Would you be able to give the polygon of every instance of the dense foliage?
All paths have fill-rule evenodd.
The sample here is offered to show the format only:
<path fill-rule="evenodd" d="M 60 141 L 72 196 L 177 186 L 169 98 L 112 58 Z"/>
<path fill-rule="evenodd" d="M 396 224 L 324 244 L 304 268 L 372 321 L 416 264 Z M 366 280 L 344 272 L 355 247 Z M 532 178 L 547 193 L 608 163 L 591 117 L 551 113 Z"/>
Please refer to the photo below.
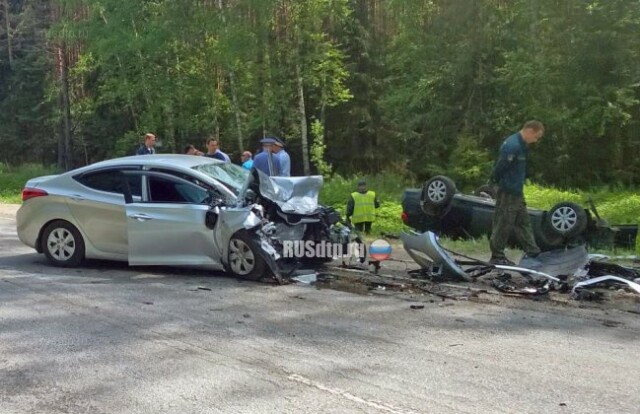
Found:
<path fill-rule="evenodd" d="M 322 173 L 397 172 L 418 180 L 438 172 L 452 176 L 462 188 L 484 181 L 501 140 L 528 119 L 537 118 L 547 124 L 546 138 L 532 151 L 531 176 L 534 182 L 573 189 L 605 184 L 629 187 L 640 184 L 640 0 L 73 0 L 0 0 L 0 160 L 14 165 L 25 162 L 57 163 L 62 169 L 133 152 L 144 132 L 153 131 L 162 139 L 161 152 L 179 152 L 187 142 L 202 147 L 206 136 L 220 137 L 223 149 L 237 157 L 241 150 L 256 148 L 258 139 L 269 132 L 287 139 L 295 173 L 307 172 L 309 166 Z"/>

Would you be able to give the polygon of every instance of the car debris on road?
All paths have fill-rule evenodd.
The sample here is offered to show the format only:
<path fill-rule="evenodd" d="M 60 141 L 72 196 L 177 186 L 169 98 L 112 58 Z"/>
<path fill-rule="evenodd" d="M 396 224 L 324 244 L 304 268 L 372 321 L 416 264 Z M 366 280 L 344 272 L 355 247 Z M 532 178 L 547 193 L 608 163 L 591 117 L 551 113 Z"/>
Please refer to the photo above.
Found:
<path fill-rule="evenodd" d="M 502 293 L 529 296 L 545 295 L 552 290 L 570 294 L 572 299 L 595 299 L 597 295 L 581 294 L 586 288 L 605 285 L 623 286 L 640 295 L 640 285 L 634 281 L 640 276 L 640 270 L 609 262 L 608 257 L 600 255 L 589 256 L 584 245 L 544 252 L 534 259 L 525 258 L 516 266 L 496 265 L 449 251 L 442 247 L 435 233 L 429 231 L 422 233 L 403 233 L 401 237 L 405 250 L 421 268 L 418 274 L 433 281 L 449 281 L 474 282 L 484 275 L 493 274 L 491 285 Z M 523 286 L 514 283 L 506 272 L 521 274 L 527 283 Z M 454 257 L 463 258 L 458 260 Z"/>

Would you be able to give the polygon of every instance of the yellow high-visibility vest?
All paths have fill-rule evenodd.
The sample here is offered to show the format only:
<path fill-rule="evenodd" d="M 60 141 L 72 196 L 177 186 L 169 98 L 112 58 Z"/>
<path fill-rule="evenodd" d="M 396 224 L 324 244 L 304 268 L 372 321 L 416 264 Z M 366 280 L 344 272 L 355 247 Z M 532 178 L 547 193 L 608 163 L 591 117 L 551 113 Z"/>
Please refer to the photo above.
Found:
<path fill-rule="evenodd" d="M 367 191 L 367 193 L 354 192 L 350 195 L 354 198 L 354 208 L 351 223 L 372 222 L 375 220 L 375 192 L 371 191 Z"/>

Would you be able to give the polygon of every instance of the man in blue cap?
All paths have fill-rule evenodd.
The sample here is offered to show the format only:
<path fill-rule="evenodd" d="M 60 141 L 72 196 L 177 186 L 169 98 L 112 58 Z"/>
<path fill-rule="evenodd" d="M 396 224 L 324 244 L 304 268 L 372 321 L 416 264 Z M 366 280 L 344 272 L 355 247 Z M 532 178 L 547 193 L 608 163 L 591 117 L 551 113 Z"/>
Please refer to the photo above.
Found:
<path fill-rule="evenodd" d="M 256 155 L 252 166 L 270 176 L 279 176 L 281 171 L 280 159 L 273 154 L 273 150 L 276 140 L 269 137 L 261 140 L 260 142 L 263 146 L 263 151 Z"/>
<path fill-rule="evenodd" d="M 273 152 L 279 160 L 280 164 L 280 175 L 286 177 L 291 177 L 291 163 L 290 156 L 284 148 L 284 143 L 282 139 L 278 138 L 274 138 L 275 141 L 273 149 Z"/>

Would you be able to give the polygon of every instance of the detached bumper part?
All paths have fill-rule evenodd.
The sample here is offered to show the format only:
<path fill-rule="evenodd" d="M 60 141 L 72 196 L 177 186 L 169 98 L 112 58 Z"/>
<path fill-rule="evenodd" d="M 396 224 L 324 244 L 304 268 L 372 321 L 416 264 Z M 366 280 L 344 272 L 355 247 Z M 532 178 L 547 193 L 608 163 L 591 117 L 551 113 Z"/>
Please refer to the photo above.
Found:
<path fill-rule="evenodd" d="M 436 270 L 436 273 L 440 273 L 446 276 L 456 277 L 465 281 L 472 282 L 473 278 L 463 270 L 447 252 L 439 245 L 437 237 L 433 232 L 428 231 L 420 234 L 413 231 L 411 234 L 403 232 L 401 237 L 405 251 L 424 269 Z"/>

